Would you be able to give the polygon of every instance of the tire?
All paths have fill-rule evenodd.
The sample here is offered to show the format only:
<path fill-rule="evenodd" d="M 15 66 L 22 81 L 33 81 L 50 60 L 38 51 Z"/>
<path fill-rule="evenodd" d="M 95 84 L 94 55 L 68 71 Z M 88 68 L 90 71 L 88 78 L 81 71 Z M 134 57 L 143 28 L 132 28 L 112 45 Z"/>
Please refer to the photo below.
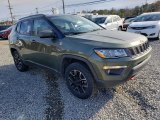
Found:
<path fill-rule="evenodd" d="M 13 53 L 13 57 L 15 65 L 18 71 L 23 72 L 27 71 L 29 67 L 26 65 L 24 63 L 21 57 L 17 51 L 14 51 Z"/>
<path fill-rule="evenodd" d="M 65 78 L 68 88 L 73 95 L 81 99 L 86 99 L 92 96 L 96 89 L 95 90 L 94 78 L 93 78 L 91 73 L 90 72 L 85 66 L 79 63 L 73 63 L 69 65 L 66 69 L 65 74 Z"/>
<path fill-rule="evenodd" d="M 120 26 L 119 25 L 118 31 L 122 31 L 122 27 Z"/>

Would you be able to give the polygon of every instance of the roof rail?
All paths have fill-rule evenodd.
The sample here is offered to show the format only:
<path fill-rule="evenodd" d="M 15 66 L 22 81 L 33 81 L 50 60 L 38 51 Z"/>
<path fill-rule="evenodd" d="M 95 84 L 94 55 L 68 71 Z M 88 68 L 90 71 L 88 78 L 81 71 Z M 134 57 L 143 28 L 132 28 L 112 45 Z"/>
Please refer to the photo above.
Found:
<path fill-rule="evenodd" d="M 43 14 L 35 14 L 37 15 L 32 15 L 25 17 L 18 19 L 21 20 L 26 19 L 32 17 L 42 17 L 46 15 Z"/>

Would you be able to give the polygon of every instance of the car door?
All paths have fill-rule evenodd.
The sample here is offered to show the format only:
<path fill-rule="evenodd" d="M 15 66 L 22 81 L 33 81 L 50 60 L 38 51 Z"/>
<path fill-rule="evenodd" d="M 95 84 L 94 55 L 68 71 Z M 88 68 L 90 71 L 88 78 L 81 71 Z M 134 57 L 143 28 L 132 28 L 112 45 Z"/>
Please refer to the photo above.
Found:
<path fill-rule="evenodd" d="M 112 17 L 108 17 L 106 21 L 106 29 L 108 30 L 112 30 L 113 29 L 112 22 Z"/>
<path fill-rule="evenodd" d="M 48 21 L 42 18 L 38 19 L 34 19 L 33 26 L 33 31 L 31 39 L 32 42 L 30 48 L 33 52 L 31 61 L 33 62 L 43 66 L 51 68 L 55 70 L 58 68 L 57 63 L 56 65 L 57 61 L 57 54 L 59 50 L 57 46 L 59 45 L 59 40 L 56 38 L 51 37 L 47 38 L 42 38 L 40 37 L 40 33 L 47 30 L 48 31 L 53 31 L 53 34 L 55 34 L 53 30 L 51 25 L 48 22 Z"/>
<path fill-rule="evenodd" d="M 30 45 L 31 30 L 32 24 L 31 20 L 26 20 L 19 22 L 17 25 L 16 32 L 17 30 L 17 39 L 16 37 L 17 41 L 17 44 L 16 44 L 19 49 L 19 51 L 21 55 L 24 60 L 28 60 L 30 59 L 30 55 L 31 51 L 29 47 Z"/>
<path fill-rule="evenodd" d="M 112 30 L 118 30 L 118 20 L 116 16 L 113 16 L 113 17 Z"/>

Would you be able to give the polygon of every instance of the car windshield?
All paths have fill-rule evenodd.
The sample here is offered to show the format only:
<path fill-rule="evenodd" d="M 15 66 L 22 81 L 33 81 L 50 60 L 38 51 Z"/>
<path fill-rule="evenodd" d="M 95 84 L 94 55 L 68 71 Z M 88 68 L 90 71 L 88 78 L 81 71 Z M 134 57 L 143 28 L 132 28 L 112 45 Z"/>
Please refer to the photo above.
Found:
<path fill-rule="evenodd" d="M 129 23 L 135 20 L 135 18 L 130 18 L 126 20 L 125 19 L 125 23 Z"/>
<path fill-rule="evenodd" d="M 88 20 L 85 18 L 79 16 L 69 15 L 66 15 L 62 16 L 57 16 L 49 17 L 50 21 L 62 32 L 66 35 L 71 35 L 85 33 L 95 31 L 102 29 L 101 27 L 89 20 Z"/>
<path fill-rule="evenodd" d="M 93 21 L 98 24 L 102 24 L 105 23 L 105 22 L 107 18 L 108 17 L 97 17 L 99 18 L 94 18 Z"/>
<path fill-rule="evenodd" d="M 138 17 L 133 21 L 135 22 L 139 22 L 152 21 L 159 21 L 160 19 L 160 14 L 151 14 L 147 15 L 142 15 Z"/>

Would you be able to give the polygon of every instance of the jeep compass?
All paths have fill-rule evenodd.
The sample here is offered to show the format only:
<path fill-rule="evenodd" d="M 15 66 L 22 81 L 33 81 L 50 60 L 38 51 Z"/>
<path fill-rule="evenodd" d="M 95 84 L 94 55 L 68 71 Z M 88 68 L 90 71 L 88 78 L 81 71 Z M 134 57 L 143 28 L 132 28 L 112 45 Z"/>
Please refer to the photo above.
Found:
<path fill-rule="evenodd" d="M 86 99 L 90 97 L 94 92 L 97 88 L 102 87 L 113 87 L 119 84 L 123 83 L 128 80 L 135 76 L 148 62 L 151 56 L 151 48 L 146 37 L 132 33 L 127 33 L 119 31 L 112 31 L 106 30 L 98 25 L 82 17 L 73 15 L 61 15 L 49 16 L 41 14 L 26 17 L 19 20 L 14 27 L 9 37 L 10 46 L 10 50 L 14 60 L 16 68 L 20 71 L 23 72 L 28 70 L 29 66 L 34 65 L 44 68 L 48 69 L 63 76 L 66 83 L 71 93 L 77 97 L 82 99 Z"/>

